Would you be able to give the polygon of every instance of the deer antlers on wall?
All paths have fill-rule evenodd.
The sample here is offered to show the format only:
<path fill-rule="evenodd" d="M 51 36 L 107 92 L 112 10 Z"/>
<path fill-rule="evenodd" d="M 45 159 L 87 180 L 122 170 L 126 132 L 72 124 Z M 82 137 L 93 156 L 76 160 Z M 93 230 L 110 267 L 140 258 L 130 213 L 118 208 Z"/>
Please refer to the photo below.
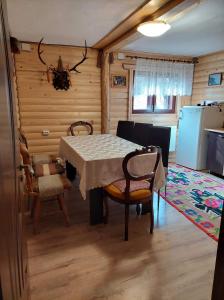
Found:
<path fill-rule="evenodd" d="M 63 90 L 68 90 L 71 84 L 70 77 L 70 73 L 71 71 L 75 71 L 77 73 L 82 73 L 76 68 L 80 65 L 87 59 L 87 48 L 86 39 L 85 42 L 85 50 L 83 54 L 83 58 L 76 64 L 71 68 L 67 67 L 68 68 L 64 68 L 61 56 L 59 56 L 57 68 L 52 65 L 47 65 L 47 64 L 42 57 L 43 49 L 42 51 L 40 50 L 43 39 L 42 37 L 38 45 L 38 55 L 39 59 L 43 65 L 44 64 L 47 68 L 47 76 L 49 83 L 50 81 L 50 72 L 52 72 L 53 76 L 53 85 L 56 90 L 60 89 Z"/>

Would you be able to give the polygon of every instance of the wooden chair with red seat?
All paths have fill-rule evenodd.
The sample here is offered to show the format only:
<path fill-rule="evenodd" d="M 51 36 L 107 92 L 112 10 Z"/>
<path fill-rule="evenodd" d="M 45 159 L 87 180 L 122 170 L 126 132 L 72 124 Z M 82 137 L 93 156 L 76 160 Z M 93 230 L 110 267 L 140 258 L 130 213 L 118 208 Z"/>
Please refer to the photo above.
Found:
<path fill-rule="evenodd" d="M 153 202 L 153 190 L 155 174 L 160 160 L 160 148 L 155 146 L 148 146 L 141 150 L 137 150 L 126 155 L 123 161 L 122 166 L 124 174 L 124 178 L 116 181 L 110 184 L 104 188 L 107 196 L 113 200 L 120 203 L 125 205 L 125 229 L 124 240 L 128 242 L 128 234 L 129 212 L 129 206 L 132 205 L 146 204 L 149 203 L 151 216 L 150 233 L 153 233 L 154 225 Z M 155 153 L 156 157 L 154 166 L 153 170 L 147 174 L 142 176 L 135 176 L 131 174 L 128 170 L 128 164 L 130 160 L 137 156 L 144 155 L 150 153 Z M 108 212 L 108 206 L 106 196 L 104 200 L 106 210 L 106 214 L 105 221 L 107 224 Z"/>
<path fill-rule="evenodd" d="M 59 174 L 44 176 L 36 178 L 32 175 L 34 174 L 32 167 L 31 158 L 25 144 L 20 143 L 20 152 L 22 157 L 23 163 L 26 179 L 26 189 L 28 196 L 32 197 L 33 203 L 31 211 L 31 216 L 34 218 L 33 223 L 34 233 L 38 233 L 38 227 L 40 216 L 41 208 L 41 204 L 42 200 L 56 198 L 59 204 L 59 206 L 63 213 L 65 218 L 66 225 L 69 226 L 70 222 L 66 206 L 64 202 L 64 191 L 71 188 L 71 184 L 68 179 L 64 176 Z"/>
<path fill-rule="evenodd" d="M 92 135 L 93 133 L 93 127 L 91 123 L 84 121 L 79 121 L 72 123 L 69 128 L 68 130 L 68 134 L 69 133 L 73 136 L 77 135 L 75 133 L 75 129 L 76 127 L 80 127 L 81 126 L 86 128 L 88 133 L 88 135 Z"/>

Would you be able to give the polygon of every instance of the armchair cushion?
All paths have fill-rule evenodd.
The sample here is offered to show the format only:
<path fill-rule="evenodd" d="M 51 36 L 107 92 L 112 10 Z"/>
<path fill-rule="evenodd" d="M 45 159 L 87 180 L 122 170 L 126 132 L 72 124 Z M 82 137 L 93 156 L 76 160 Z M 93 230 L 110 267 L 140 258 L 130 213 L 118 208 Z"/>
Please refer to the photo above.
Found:
<path fill-rule="evenodd" d="M 57 163 L 49 163 L 45 164 L 38 164 L 34 165 L 34 168 L 35 176 L 38 177 L 50 175 L 61 174 L 65 172 L 64 168 L 61 164 Z"/>
<path fill-rule="evenodd" d="M 149 181 L 145 181 L 141 180 L 143 181 L 130 181 L 130 199 L 131 201 L 142 200 L 151 196 L 152 194 L 150 190 L 149 189 Z M 125 200 L 125 193 L 126 181 L 125 179 L 121 179 L 119 180 L 114 182 L 110 184 L 104 188 L 107 193 L 113 197 L 121 200 Z"/>
<path fill-rule="evenodd" d="M 39 164 L 46 164 L 54 162 L 57 162 L 58 159 L 56 155 L 44 154 L 40 154 L 36 155 L 33 155 L 32 158 L 32 162 L 34 165 Z"/>
<path fill-rule="evenodd" d="M 63 193 L 65 191 L 63 190 L 70 189 L 71 187 L 71 183 L 65 176 L 57 174 L 55 175 L 44 176 L 37 178 L 36 182 L 35 180 L 34 192 L 38 193 L 40 198 L 43 198 L 54 197 Z"/>

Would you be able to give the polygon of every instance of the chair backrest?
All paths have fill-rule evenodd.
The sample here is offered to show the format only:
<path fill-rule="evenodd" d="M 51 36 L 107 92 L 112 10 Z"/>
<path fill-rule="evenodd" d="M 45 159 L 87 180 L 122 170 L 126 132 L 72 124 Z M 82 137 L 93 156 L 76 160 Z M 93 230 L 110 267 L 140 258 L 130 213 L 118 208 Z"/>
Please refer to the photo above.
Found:
<path fill-rule="evenodd" d="M 25 135 L 21 128 L 18 128 L 18 133 L 19 141 L 24 144 L 25 144 L 25 145 L 28 150 L 28 143 Z"/>
<path fill-rule="evenodd" d="M 91 123 L 84 121 L 79 121 L 72 123 L 69 128 L 68 130 L 68 134 L 69 133 L 73 136 L 75 136 L 76 135 L 74 131 L 75 127 L 82 126 L 86 128 L 88 132 L 88 135 L 92 135 L 93 133 L 93 127 Z"/>
<path fill-rule="evenodd" d="M 148 146 L 148 136 L 150 132 L 149 129 L 151 129 L 153 126 L 153 124 L 145 123 L 135 123 L 134 126 L 133 131 L 132 142 L 133 142 L 142 146 Z M 152 145 L 154 145 L 153 143 Z"/>
<path fill-rule="evenodd" d="M 154 126 L 153 127 L 149 129 L 148 141 L 148 145 L 155 145 L 160 147 L 161 149 L 163 163 L 164 167 L 168 167 L 169 153 L 170 139 L 171 133 L 171 129 L 170 127 Z"/>
<path fill-rule="evenodd" d="M 133 131 L 134 126 L 134 122 L 132 121 L 125 121 L 121 120 L 119 121 L 118 122 L 117 131 L 116 135 L 121 138 L 125 139 L 129 141 L 132 141 Z"/>
<path fill-rule="evenodd" d="M 132 180 L 137 181 L 144 180 L 148 180 L 150 183 L 149 188 L 152 192 L 153 188 L 155 175 L 160 159 L 161 155 L 161 151 L 159 147 L 155 146 L 149 146 L 145 147 L 140 150 L 136 150 L 126 155 L 123 161 L 122 166 L 126 182 L 125 194 L 128 199 L 130 192 L 130 181 Z M 129 160 L 136 156 L 144 155 L 147 154 L 151 154 L 149 153 L 155 154 L 156 158 L 154 166 L 152 170 L 147 173 L 149 174 L 145 174 L 141 176 L 135 176 L 131 174 L 128 170 L 128 164 Z"/>
<path fill-rule="evenodd" d="M 32 164 L 30 155 L 26 146 L 24 143 L 20 142 L 20 153 L 22 157 L 24 168 L 24 170 L 26 178 L 26 184 L 28 192 L 32 192 L 33 191 L 32 186 L 33 179 L 32 178 Z"/>

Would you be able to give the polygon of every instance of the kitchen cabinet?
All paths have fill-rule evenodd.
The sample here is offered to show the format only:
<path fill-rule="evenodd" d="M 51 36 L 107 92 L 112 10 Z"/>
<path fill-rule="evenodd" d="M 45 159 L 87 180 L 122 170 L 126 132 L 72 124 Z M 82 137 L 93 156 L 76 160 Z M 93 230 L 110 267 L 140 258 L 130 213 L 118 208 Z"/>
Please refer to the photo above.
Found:
<path fill-rule="evenodd" d="M 223 133 L 215 132 L 210 131 L 209 133 L 208 131 L 208 143 L 207 162 L 207 169 L 211 171 L 213 173 L 224 176 L 224 131 Z"/>

